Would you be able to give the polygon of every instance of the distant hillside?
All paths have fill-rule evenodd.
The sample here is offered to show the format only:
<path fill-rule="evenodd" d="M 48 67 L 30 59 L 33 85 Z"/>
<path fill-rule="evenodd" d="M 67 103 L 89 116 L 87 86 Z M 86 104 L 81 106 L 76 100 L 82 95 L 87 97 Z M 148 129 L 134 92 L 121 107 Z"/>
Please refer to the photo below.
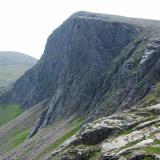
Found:
<path fill-rule="evenodd" d="M 23 73 L 34 65 L 37 61 L 35 58 L 29 56 L 22 53 L 9 51 L 0 51 L 0 87 L 3 87 L 13 82 L 20 77 Z"/>

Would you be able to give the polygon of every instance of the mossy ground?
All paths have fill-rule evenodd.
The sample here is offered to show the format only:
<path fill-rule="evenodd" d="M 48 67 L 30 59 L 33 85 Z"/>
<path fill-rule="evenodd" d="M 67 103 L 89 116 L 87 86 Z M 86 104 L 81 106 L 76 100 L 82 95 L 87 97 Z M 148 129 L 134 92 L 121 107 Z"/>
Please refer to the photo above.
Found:
<path fill-rule="evenodd" d="M 144 151 L 149 154 L 160 154 L 160 147 L 150 146 L 148 146 L 144 148 Z"/>

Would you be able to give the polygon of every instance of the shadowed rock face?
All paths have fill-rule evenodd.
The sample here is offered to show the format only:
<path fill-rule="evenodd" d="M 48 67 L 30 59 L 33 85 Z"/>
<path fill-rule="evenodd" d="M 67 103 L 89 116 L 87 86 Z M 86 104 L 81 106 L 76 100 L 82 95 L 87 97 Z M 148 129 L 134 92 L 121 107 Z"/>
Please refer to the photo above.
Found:
<path fill-rule="evenodd" d="M 41 124 L 38 123 L 38 128 L 51 122 L 59 118 L 66 118 L 74 114 L 82 115 L 88 112 L 92 114 L 102 113 L 103 106 L 113 107 L 112 112 L 116 112 L 117 106 L 124 108 L 129 104 L 133 104 L 146 95 L 151 85 L 155 83 L 157 80 L 150 81 L 150 77 L 154 72 L 149 73 L 148 70 L 154 66 L 155 72 L 159 66 L 159 62 L 153 64 L 154 60 L 158 60 L 159 50 L 159 40 L 151 40 L 149 33 L 154 31 L 154 27 L 145 28 L 143 24 L 140 20 L 128 24 L 129 19 L 117 18 L 82 12 L 80 12 L 73 15 L 68 19 L 49 36 L 44 53 L 37 65 L 25 73 L 15 84 L 11 91 L 1 98 L 1 101 L 16 101 L 22 103 L 24 107 L 28 108 L 41 101 L 44 99 L 48 98 L 48 108 L 43 115 L 41 119 Z M 145 50 L 145 47 L 152 42 L 157 44 L 158 48 L 151 47 Z M 148 78 L 147 85 L 143 80 L 144 78 Z M 148 54 L 152 49 L 154 54 Z M 142 87 L 144 92 L 142 95 L 142 89 L 137 88 Z M 107 115 L 110 111 L 106 109 Z M 126 104 L 121 102 L 127 102 L 127 105 Z M 158 23 L 156 22 L 156 28 Z M 139 57 L 136 59 L 133 57 Z"/>
<path fill-rule="evenodd" d="M 19 101 L 23 103 L 26 107 L 31 106 L 41 100 L 47 97 L 50 97 L 49 112 L 54 112 L 55 115 L 60 112 L 64 112 L 61 114 L 69 114 L 73 113 L 78 110 L 82 112 L 87 110 L 90 103 L 95 93 L 97 88 L 101 81 L 101 78 L 105 71 L 111 66 L 112 62 L 115 58 L 126 45 L 129 44 L 138 33 L 139 31 L 138 27 L 134 27 L 128 24 L 115 22 L 109 22 L 97 19 L 89 19 L 89 17 L 85 17 L 77 16 L 73 15 L 66 21 L 56 30 L 50 36 L 48 39 L 44 53 L 44 54 L 36 66 L 30 70 L 17 81 L 13 89 L 12 93 L 15 93 L 12 97 L 13 100 L 17 99 Z"/>

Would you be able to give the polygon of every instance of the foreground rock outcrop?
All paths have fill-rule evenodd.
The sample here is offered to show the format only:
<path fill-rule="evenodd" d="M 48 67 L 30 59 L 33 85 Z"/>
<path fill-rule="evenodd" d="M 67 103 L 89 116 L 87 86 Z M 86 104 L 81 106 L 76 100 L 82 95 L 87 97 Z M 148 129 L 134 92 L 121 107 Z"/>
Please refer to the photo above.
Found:
<path fill-rule="evenodd" d="M 82 128 L 81 131 L 62 144 L 60 148 L 54 151 L 47 159 L 64 159 L 71 160 L 75 159 L 84 160 L 96 159 L 109 160 L 139 160 L 139 159 L 143 160 L 148 159 L 152 160 L 156 159 L 160 159 L 160 118 L 159 114 L 160 108 L 160 104 L 154 106 L 145 108 L 136 109 L 136 108 L 117 114 L 108 117 L 104 117 L 96 120 L 90 123 L 85 124 Z"/>

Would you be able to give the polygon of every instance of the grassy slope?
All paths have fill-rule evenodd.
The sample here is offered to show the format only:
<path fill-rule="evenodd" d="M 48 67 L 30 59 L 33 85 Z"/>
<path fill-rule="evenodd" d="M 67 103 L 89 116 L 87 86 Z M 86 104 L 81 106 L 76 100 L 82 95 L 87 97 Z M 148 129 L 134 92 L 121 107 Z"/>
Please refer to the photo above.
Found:
<path fill-rule="evenodd" d="M 0 105 L 0 127 L 4 127 L 2 126 L 15 118 L 20 115 L 23 111 L 22 107 L 20 105 L 16 104 L 12 104 L 8 105 Z M 4 144 L 0 144 L 0 146 L 1 146 L 5 147 L 3 148 L 9 150 L 17 146 L 23 142 L 24 140 L 22 139 L 25 139 L 28 132 L 28 130 L 24 130 L 23 132 L 19 132 L 18 130 L 14 129 L 9 133 L 9 135 L 7 139 L 5 139 L 5 143 L 2 139 L 3 143 Z"/>
<path fill-rule="evenodd" d="M 1 125 L 0 132 L 0 155 L 9 151 L 16 148 L 17 147 L 24 142 L 29 133 L 29 131 L 33 126 L 35 122 L 35 121 L 40 114 L 43 110 L 43 108 L 46 108 L 43 106 L 43 102 L 35 106 L 29 110 L 24 112 L 14 119 L 7 123 L 2 126 Z M 15 113 L 15 108 L 13 110 Z"/>
<path fill-rule="evenodd" d="M 36 156 L 34 160 L 37 160 L 44 159 L 44 157 L 48 155 L 52 152 L 63 143 L 68 139 L 79 131 L 83 122 L 83 118 L 76 118 L 78 119 L 74 119 L 72 122 L 71 121 L 68 125 L 69 130 L 62 136 L 58 138 L 55 142 L 50 144 L 45 148 L 44 148 L 40 154 Z"/>
<path fill-rule="evenodd" d="M 9 144 L 13 141 L 11 140 L 8 140 L 8 137 L 10 139 L 10 137 L 14 137 L 14 141 L 16 138 L 16 143 L 15 141 L 11 151 L 11 147 L 8 151 L 8 153 L 6 153 L 6 149 L 5 152 L 6 154 L 0 155 L 0 159 L 4 159 L 9 157 L 13 159 L 22 159 L 39 160 L 44 159 L 44 158 L 52 153 L 54 149 L 55 149 L 66 140 L 76 133 L 78 130 L 79 132 L 80 127 L 83 122 L 83 119 L 78 119 L 80 118 L 69 121 L 60 121 L 54 124 L 53 124 L 41 129 L 35 136 L 30 139 L 26 139 L 25 144 L 24 141 L 25 138 L 22 137 L 26 137 L 28 134 L 27 128 L 26 128 L 22 131 L 23 130 L 19 131 L 19 135 L 17 136 L 16 134 L 18 133 L 16 130 L 14 134 L 12 130 L 13 135 L 11 134 L 7 136 L 7 141 L 5 140 L 2 142 L 1 140 L 0 142 L 1 145 L 3 142 Z M 19 145 L 21 142 L 24 145 Z M 0 144 L 0 149 L 1 151 L 1 146 Z M 4 149 L 4 144 L 3 147 Z"/>
<path fill-rule="evenodd" d="M 6 141 L 2 140 L 2 144 L 0 144 L 0 148 L 4 147 L 3 148 L 2 150 L 1 148 L 2 151 L 7 152 L 17 147 L 24 142 L 27 137 L 29 133 L 29 129 L 28 128 L 24 128 L 24 130 L 17 129 L 13 129 L 9 135 L 8 133 L 8 136 L 4 138 L 5 140 Z"/>
<path fill-rule="evenodd" d="M 7 152 L 12 149 L 17 147 L 18 146 L 22 143 L 23 143 L 27 136 L 30 128 L 36 120 L 37 116 L 41 111 L 41 107 L 40 110 L 36 109 L 35 108 L 31 109 L 33 113 L 22 113 L 23 111 L 22 107 L 18 104 L 10 104 L 8 105 L 0 105 L 0 154 Z M 0 52 L 0 87 L 4 87 L 14 82 L 18 78 L 27 70 L 33 66 L 36 62 L 37 60 L 31 57 L 21 53 L 13 52 Z"/>
<path fill-rule="evenodd" d="M 6 123 L 15 118 L 21 113 L 22 113 L 23 110 L 21 106 L 17 104 L 13 104 L 11 105 L 0 105 L 0 126 L 1 126 Z"/>

